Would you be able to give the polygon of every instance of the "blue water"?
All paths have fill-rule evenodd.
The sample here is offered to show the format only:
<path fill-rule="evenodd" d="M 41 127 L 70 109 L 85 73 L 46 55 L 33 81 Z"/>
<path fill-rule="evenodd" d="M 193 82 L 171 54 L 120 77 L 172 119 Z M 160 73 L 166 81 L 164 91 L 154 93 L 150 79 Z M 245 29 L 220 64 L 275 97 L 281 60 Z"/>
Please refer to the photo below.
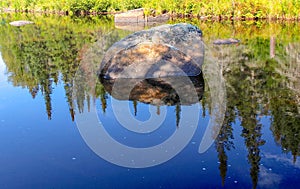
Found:
<path fill-rule="evenodd" d="M 100 63 L 101 51 L 132 32 L 115 28 L 113 21 L 108 17 L 79 18 L 14 14 L 2 14 L 4 22 L 0 27 L 0 189 L 28 188 L 32 189 L 49 188 L 178 188 L 299 188 L 300 184 L 300 130 L 299 87 L 297 83 L 299 76 L 295 70 L 299 69 L 299 27 L 297 23 L 250 23 L 246 22 L 226 23 L 201 22 L 197 20 L 182 20 L 197 25 L 204 34 L 203 40 L 210 51 L 206 51 L 205 64 L 213 63 L 219 72 L 217 65 L 222 65 L 222 72 L 226 85 L 227 96 L 221 102 L 227 105 L 222 128 L 215 127 L 206 135 L 215 112 L 213 106 L 213 95 L 223 91 L 214 91 L 208 82 L 214 79 L 203 68 L 204 84 L 200 77 L 196 77 L 197 99 L 191 103 L 179 104 L 169 86 L 170 92 L 158 81 L 145 82 L 132 96 L 136 99 L 125 100 L 121 89 L 118 93 L 123 99 L 118 98 L 112 94 L 111 86 L 97 78 L 96 74 L 80 78 L 81 74 L 93 73 Z M 240 39 L 241 43 L 230 46 L 213 46 L 213 40 L 232 37 Z M 35 24 L 17 28 L 10 26 L 9 21 L 16 20 L 33 20 Z M 205 136 L 212 141 L 203 152 L 199 149 Z M 275 44 L 275 58 L 270 58 L 271 38 Z M 194 92 L 184 89 L 185 85 L 181 85 L 183 94 L 192 97 Z M 170 104 L 159 104 L 161 99 Z M 129 82 L 122 87 L 128 88 Z M 182 80 L 175 80 L 177 85 Z M 154 82 L 158 85 L 150 87 Z"/>
<path fill-rule="evenodd" d="M 208 123 L 208 116 L 200 118 L 198 127 L 191 141 L 177 156 L 166 162 L 155 167 L 136 169 L 117 166 L 104 160 L 93 152 L 85 143 L 70 116 L 64 93 L 62 83 L 55 85 L 52 95 L 53 108 L 52 119 L 48 120 L 45 110 L 43 96 L 39 93 L 34 100 L 25 88 L 13 86 L 8 78 L 9 74 L 5 73 L 5 65 L 0 58 L 1 69 L 0 98 L 0 147 L 1 151 L 0 160 L 0 188 L 7 188 L 143 188 L 222 188 L 220 175 L 218 167 L 220 163 L 213 144 L 204 154 L 197 153 L 201 138 Z M 265 188 L 295 188 L 299 183 L 300 166 L 299 161 L 293 164 L 291 154 L 282 154 L 280 146 L 276 145 L 269 128 L 270 124 L 270 117 L 261 117 L 263 138 L 267 142 L 261 148 L 261 156 L 258 187 Z M 107 110 L 104 114 L 99 107 L 100 102 L 96 100 L 99 117 L 108 132 L 118 141 L 132 147 L 145 147 L 158 144 L 170 136 L 172 132 L 176 132 L 175 117 L 170 115 L 174 112 L 174 107 L 169 108 L 167 123 L 150 135 L 140 135 L 129 131 L 121 127 L 113 117 L 109 100 Z M 240 135 L 242 128 L 238 119 L 233 126 L 234 148 L 226 152 L 228 157 L 227 166 L 227 171 L 224 188 L 251 188 L 251 178 L 249 174 L 249 165 L 247 161 L 247 151 L 244 145 L 244 140 Z M 149 105 L 138 104 L 139 111 L 146 112 Z M 110 146 L 103 146 L 104 149 Z M 145 117 L 150 116 L 145 113 Z"/>

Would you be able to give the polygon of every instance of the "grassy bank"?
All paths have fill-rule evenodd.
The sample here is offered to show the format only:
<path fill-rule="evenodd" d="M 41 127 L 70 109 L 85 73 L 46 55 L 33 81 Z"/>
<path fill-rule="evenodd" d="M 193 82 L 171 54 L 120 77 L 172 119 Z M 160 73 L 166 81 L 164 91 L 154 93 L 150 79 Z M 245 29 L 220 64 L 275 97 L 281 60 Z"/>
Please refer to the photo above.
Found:
<path fill-rule="evenodd" d="M 264 19 L 300 19 L 300 0 L 80 0 L 82 1 L 74 0 L 1 0 L 0 6 L 3 10 L 8 9 L 13 11 L 46 12 L 52 12 L 66 14 L 87 14 L 110 13 L 144 7 L 147 14 L 151 14 L 152 9 L 156 10 L 155 14 L 169 13 L 175 16 L 183 16 L 202 17 L 222 19 Z"/>

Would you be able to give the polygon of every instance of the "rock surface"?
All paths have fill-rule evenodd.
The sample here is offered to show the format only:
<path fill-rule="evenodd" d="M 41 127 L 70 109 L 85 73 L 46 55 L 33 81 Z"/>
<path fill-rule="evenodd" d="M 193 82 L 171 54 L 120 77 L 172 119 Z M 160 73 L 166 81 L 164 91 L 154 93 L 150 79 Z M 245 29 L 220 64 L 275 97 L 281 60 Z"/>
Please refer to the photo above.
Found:
<path fill-rule="evenodd" d="M 214 45 L 225 45 L 236 44 L 240 42 L 240 40 L 231 38 L 227 39 L 218 39 L 213 42 Z"/>
<path fill-rule="evenodd" d="M 19 27 L 20 26 L 29 25 L 27 24 L 32 24 L 35 22 L 29 21 L 19 20 L 21 21 L 14 21 L 9 23 L 10 25 Z"/>
<path fill-rule="evenodd" d="M 188 24 L 176 24 L 174 25 L 164 25 L 137 32 L 128 36 L 112 45 L 105 54 L 100 67 L 99 74 L 100 76 L 108 79 L 125 78 L 154 78 L 180 76 L 196 76 L 200 74 L 204 56 L 204 45 L 202 39 L 202 32 L 195 26 Z"/>
<path fill-rule="evenodd" d="M 118 22 L 120 23 L 115 23 L 115 28 L 119 29 L 124 30 L 135 32 L 144 30 L 145 28 L 149 28 L 157 26 L 164 24 L 160 22 L 142 22 L 134 23 L 130 23 Z"/>
<path fill-rule="evenodd" d="M 144 13 L 144 9 L 142 8 L 138 9 L 130 10 L 129 11 L 122 13 L 115 14 L 115 15 L 114 19 L 115 23 L 133 23 L 150 22 L 163 22 L 169 20 L 169 15 L 165 14 L 157 16 L 146 16 Z"/>

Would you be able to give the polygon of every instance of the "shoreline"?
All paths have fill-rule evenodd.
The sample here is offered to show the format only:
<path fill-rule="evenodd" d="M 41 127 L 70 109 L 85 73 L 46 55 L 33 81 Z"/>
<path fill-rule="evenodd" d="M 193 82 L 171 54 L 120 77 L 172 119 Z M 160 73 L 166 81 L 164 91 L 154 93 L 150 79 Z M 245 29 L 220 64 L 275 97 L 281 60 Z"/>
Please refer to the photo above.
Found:
<path fill-rule="evenodd" d="M 284 17 L 260 17 L 262 18 L 254 17 L 239 17 L 219 15 L 220 16 L 195 15 L 189 14 L 187 14 L 187 15 L 179 13 L 164 13 L 170 16 L 170 20 L 177 19 L 197 19 L 205 21 L 287 21 L 300 22 L 300 17 L 295 17 L 289 18 L 282 16 Z M 94 16 L 113 15 L 126 12 L 128 11 L 108 12 L 84 11 L 82 10 L 75 13 L 70 13 L 69 11 L 49 10 L 17 10 L 9 8 L 4 8 L 0 9 L 0 14 L 3 13 L 12 13 L 33 14 L 50 15 L 71 16 L 78 16 L 76 17 L 85 16 Z M 155 16 L 159 16 L 161 15 L 157 15 Z"/>

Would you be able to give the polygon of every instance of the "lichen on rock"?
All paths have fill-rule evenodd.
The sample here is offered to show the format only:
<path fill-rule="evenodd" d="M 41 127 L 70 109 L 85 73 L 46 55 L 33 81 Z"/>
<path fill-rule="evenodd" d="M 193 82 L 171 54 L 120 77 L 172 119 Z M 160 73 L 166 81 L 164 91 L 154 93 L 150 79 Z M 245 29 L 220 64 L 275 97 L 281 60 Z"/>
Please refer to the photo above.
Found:
<path fill-rule="evenodd" d="M 105 54 L 100 66 L 99 75 L 102 77 L 110 79 L 123 78 L 154 78 L 178 76 L 196 76 L 200 74 L 204 56 L 204 45 L 202 39 L 202 31 L 192 24 L 185 24 L 164 25 L 137 32 L 130 35 L 112 45 Z"/>

